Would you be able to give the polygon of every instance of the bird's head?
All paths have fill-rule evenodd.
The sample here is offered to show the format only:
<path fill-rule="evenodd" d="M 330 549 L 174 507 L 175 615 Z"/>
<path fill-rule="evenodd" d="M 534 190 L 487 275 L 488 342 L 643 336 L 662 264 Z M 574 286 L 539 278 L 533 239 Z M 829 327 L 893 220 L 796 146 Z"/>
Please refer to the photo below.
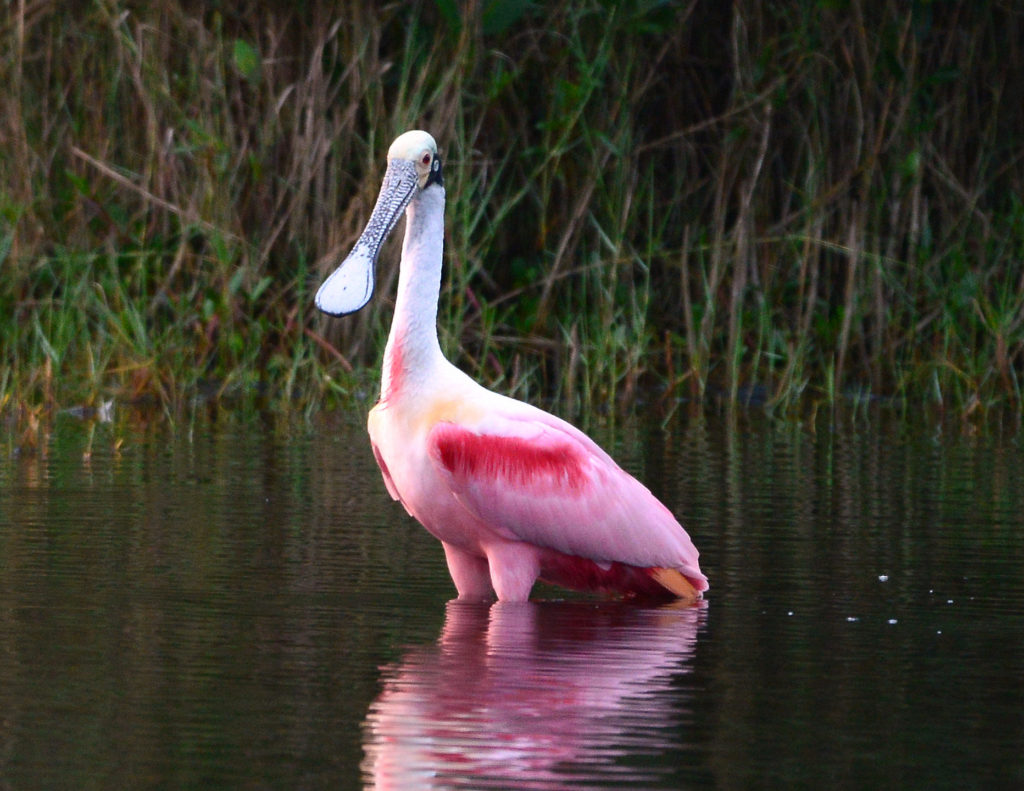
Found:
<path fill-rule="evenodd" d="M 418 192 L 443 183 L 441 163 L 434 138 L 426 131 L 415 130 L 399 135 L 388 150 L 388 165 L 377 201 L 366 227 L 348 256 L 320 287 L 315 298 L 315 304 L 323 312 L 338 316 L 353 313 L 365 306 L 373 293 L 375 264 L 383 243 L 393 229 L 402 213 Z"/>
<path fill-rule="evenodd" d="M 433 183 L 442 184 L 441 160 L 438 156 L 436 142 L 430 134 L 421 130 L 413 130 L 404 133 L 394 140 L 389 148 L 387 157 L 389 170 L 395 168 L 407 169 L 410 164 L 414 166 L 416 177 L 416 183 L 420 189 L 425 189 Z"/>

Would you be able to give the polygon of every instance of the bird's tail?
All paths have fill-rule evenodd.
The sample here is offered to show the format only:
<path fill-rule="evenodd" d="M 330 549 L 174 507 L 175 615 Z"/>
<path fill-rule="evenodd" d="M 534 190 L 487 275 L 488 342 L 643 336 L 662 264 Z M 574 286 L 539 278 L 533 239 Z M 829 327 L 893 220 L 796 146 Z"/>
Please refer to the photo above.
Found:
<path fill-rule="evenodd" d="M 692 583 L 677 569 L 658 567 L 648 568 L 649 577 L 656 582 L 672 595 L 678 598 L 694 602 L 702 598 L 702 593 L 696 589 Z"/>

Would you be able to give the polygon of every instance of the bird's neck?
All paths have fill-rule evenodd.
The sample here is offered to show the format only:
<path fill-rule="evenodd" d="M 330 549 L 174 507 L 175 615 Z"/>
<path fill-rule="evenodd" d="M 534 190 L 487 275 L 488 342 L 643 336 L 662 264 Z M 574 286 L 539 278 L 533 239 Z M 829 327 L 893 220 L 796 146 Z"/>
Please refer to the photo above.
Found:
<path fill-rule="evenodd" d="M 417 195 L 406 209 L 406 227 L 402 251 L 395 311 L 385 352 L 382 375 L 381 399 L 385 401 L 410 387 L 414 388 L 428 380 L 436 364 L 444 361 L 437 335 L 437 314 L 442 266 L 443 230 L 445 195 L 443 187 L 435 185 Z"/>

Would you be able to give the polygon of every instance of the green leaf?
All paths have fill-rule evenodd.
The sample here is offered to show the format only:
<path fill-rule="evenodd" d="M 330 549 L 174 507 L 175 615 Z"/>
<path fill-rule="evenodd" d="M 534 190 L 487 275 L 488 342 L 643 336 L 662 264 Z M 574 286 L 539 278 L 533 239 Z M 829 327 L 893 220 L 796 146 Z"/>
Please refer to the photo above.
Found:
<path fill-rule="evenodd" d="M 235 39 L 233 47 L 233 57 L 234 67 L 245 80 L 254 83 L 259 83 L 261 76 L 261 60 L 258 50 L 243 39 Z"/>

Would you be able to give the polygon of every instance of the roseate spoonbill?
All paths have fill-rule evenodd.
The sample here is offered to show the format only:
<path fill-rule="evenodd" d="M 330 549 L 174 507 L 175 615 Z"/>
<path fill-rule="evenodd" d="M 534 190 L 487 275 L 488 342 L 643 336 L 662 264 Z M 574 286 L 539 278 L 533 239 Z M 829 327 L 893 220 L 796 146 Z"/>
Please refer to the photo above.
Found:
<path fill-rule="evenodd" d="M 384 355 L 380 398 L 367 419 L 371 443 L 389 494 L 442 543 L 449 570 L 460 597 L 526 601 L 537 578 L 569 588 L 641 596 L 697 600 L 708 586 L 691 539 L 673 515 L 649 490 L 617 465 L 599 446 L 570 424 L 538 408 L 483 388 L 443 357 L 435 328 L 442 267 L 445 194 L 441 164 L 433 137 L 424 131 L 409 131 L 392 143 L 381 191 L 367 225 L 350 254 L 317 290 L 316 306 L 336 317 L 357 311 L 369 301 L 374 287 L 374 268 L 381 246 L 405 210 L 406 221 L 394 317 Z"/>

